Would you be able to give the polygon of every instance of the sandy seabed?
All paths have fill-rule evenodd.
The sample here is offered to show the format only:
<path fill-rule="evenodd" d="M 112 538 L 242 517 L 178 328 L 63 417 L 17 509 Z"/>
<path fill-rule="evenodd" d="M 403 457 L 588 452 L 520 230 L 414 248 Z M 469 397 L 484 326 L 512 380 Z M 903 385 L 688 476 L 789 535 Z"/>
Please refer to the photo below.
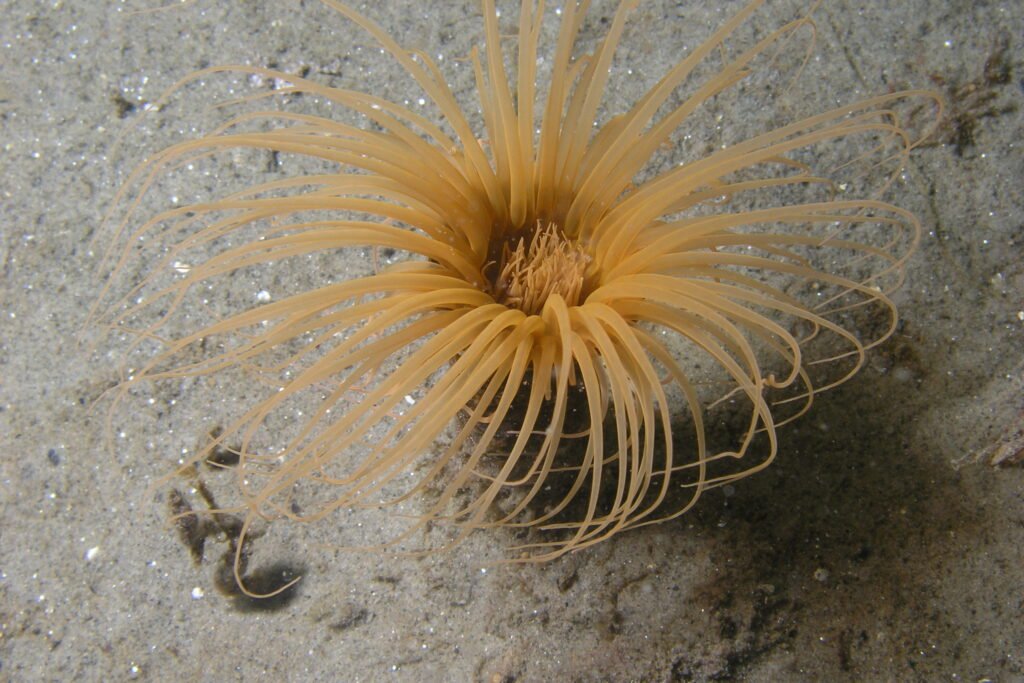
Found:
<path fill-rule="evenodd" d="M 1024 207 L 1022 201 L 1024 118 L 1024 3 L 912 0 L 904 3 L 827 1 L 817 14 L 818 42 L 809 92 L 861 96 L 906 87 L 938 87 L 952 103 L 937 143 L 918 150 L 897 188 L 898 203 L 921 216 L 926 233 L 898 298 L 903 325 L 854 380 L 818 399 L 810 415 L 781 432 L 780 456 L 768 470 L 727 489 L 708 492 L 694 512 L 543 565 L 479 567 L 479 559 L 510 543 L 509 534 L 479 535 L 449 553 L 417 559 L 331 552 L 333 519 L 312 528 L 275 530 L 257 541 L 260 566 L 303 573 L 304 579 L 289 599 L 263 604 L 223 595 L 216 588 L 223 542 L 211 537 L 198 564 L 166 521 L 167 494 L 154 503 L 142 491 L 176 461 L 175 443 L 199 442 L 212 425 L 209 407 L 167 390 L 116 425 L 112 449 L 105 440 L 101 394 L 117 380 L 117 360 L 78 344 L 79 329 L 102 280 L 88 246 L 122 179 L 162 134 L 159 117 L 128 128 L 158 94 L 188 72 L 219 62 L 271 65 L 401 100 L 417 96 L 391 61 L 367 69 L 370 39 L 314 2 L 217 3 L 200 0 L 157 13 L 131 14 L 125 4 L 6 0 L 0 25 L 0 113 L 3 185 L 0 191 L 0 680 L 694 681 L 1024 680 L 1024 466 L 1012 463 L 1024 440 Z M 624 40 L 623 64 L 648 84 L 740 4 L 666 2 L 641 2 Z M 455 57 L 481 36 L 477 5 L 460 1 L 427 10 L 404 0 L 368 12 L 407 44 Z M 612 2 L 597 3 L 590 35 L 599 35 Z M 240 79 L 236 96 L 267 86 Z M 227 385 L 224 396 L 244 395 L 245 388 Z"/>

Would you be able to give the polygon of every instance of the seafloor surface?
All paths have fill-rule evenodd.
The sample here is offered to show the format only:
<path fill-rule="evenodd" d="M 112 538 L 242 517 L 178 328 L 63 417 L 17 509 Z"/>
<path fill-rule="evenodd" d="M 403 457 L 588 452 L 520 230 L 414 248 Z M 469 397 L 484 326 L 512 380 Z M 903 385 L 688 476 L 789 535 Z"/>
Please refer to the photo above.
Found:
<path fill-rule="evenodd" d="M 173 110 L 137 121 L 148 103 L 180 76 L 214 63 L 266 64 L 417 104 L 418 93 L 359 31 L 314 2 L 228 3 L 199 0 L 156 13 L 131 14 L 154 3 L 72 3 L 6 0 L 0 13 L 0 119 L 2 130 L 0 213 L 0 680 L 445 680 L 460 681 L 909 680 L 1024 681 L 1024 468 L 1021 464 L 1024 375 L 1024 154 L 1024 5 L 1018 2 L 914 0 L 900 3 L 828 0 L 818 12 L 817 54 L 797 86 L 820 105 L 907 86 L 940 88 L 950 103 L 936 143 L 918 151 L 894 195 L 926 224 L 923 242 L 897 298 L 905 322 L 856 379 L 818 400 L 809 416 L 781 433 L 780 457 L 766 472 L 705 496 L 693 513 L 542 565 L 479 567 L 479 560 L 515 540 L 503 532 L 477 536 L 451 552 L 416 560 L 330 550 L 340 518 L 307 529 L 281 528 L 257 540 L 256 568 L 301 572 L 305 578 L 289 600 L 256 604 L 217 591 L 223 538 L 208 537 L 200 564 L 167 524 L 167 494 L 154 503 L 145 488 L 175 462 L 178 443 L 199 443 L 218 409 L 170 389 L 122 410 L 108 447 L 102 392 L 118 380 L 117 360 L 77 339 L 101 279 L 89 245 L 122 179 L 141 156 L 190 128 L 208 131 L 218 115 L 203 108 L 208 98 L 268 91 L 258 79 L 221 80 L 183 93 Z M 623 99 L 634 96 L 739 5 L 664 0 L 639 3 L 617 66 Z M 463 56 L 482 34 L 475 4 L 396 1 L 369 13 L 412 46 L 443 55 L 461 88 L 469 85 Z M 600 35 L 613 3 L 598 1 L 585 35 Z M 247 168 L 243 159 L 226 173 L 266 180 L 267 166 Z M 723 113 L 729 123 L 756 115 L 741 108 Z M 226 384 L 226 401 L 246 390 Z"/>

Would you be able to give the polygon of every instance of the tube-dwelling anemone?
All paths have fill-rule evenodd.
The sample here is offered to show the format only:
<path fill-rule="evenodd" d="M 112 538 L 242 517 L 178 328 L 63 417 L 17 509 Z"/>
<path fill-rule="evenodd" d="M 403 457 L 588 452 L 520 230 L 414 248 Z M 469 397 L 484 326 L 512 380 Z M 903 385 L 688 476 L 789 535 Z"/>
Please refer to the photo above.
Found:
<path fill-rule="evenodd" d="M 177 144 L 152 157 L 134 174 L 119 202 L 126 210 L 108 261 L 113 273 L 94 316 L 132 338 L 130 353 L 145 354 L 121 388 L 157 381 L 187 382 L 240 370 L 256 393 L 184 466 L 204 461 L 216 448 L 236 449 L 240 503 L 229 508 L 247 517 L 314 520 L 336 512 L 395 506 L 410 526 L 379 545 L 409 549 L 417 529 L 446 527 L 437 546 L 459 542 L 475 529 L 515 525 L 534 529 L 513 559 L 547 559 L 593 544 L 623 530 L 682 514 L 709 488 L 734 481 L 766 467 L 777 454 L 777 427 L 807 410 L 816 393 L 846 380 L 861 367 L 866 351 L 893 333 L 897 313 L 889 296 L 919 238 L 917 218 L 871 193 L 854 199 L 829 178 L 882 176 L 887 187 L 917 140 L 901 128 L 897 109 L 928 92 L 898 92 L 860 101 L 714 149 L 702 157 L 651 171 L 651 163 L 715 98 L 774 66 L 782 44 L 814 26 L 807 14 L 736 46 L 763 3 L 751 2 L 688 54 L 625 112 L 606 119 L 602 109 L 615 51 L 635 1 L 620 1 L 592 52 L 576 54 L 589 2 L 564 2 L 553 48 L 541 48 L 544 2 L 521 0 L 517 37 L 502 36 L 493 0 L 482 0 L 484 46 L 469 53 L 483 124 L 474 128 L 432 57 L 402 47 L 373 21 L 337 1 L 323 2 L 367 32 L 411 76 L 440 113 L 439 121 L 377 96 L 268 69 L 232 66 L 203 70 L 190 81 L 230 71 L 284 82 L 272 97 L 300 93 L 348 112 L 357 122 L 284 110 L 239 113 L 207 137 Z M 326 171 L 279 179 L 135 221 L 140 199 L 165 178 L 226 150 L 255 149 L 325 163 Z M 288 296 L 224 314 L 198 302 L 250 272 L 263 279 L 301 271 L 314 258 L 339 252 L 373 255 L 376 265 L 362 276 L 314 283 Z M 855 149 L 822 173 L 811 169 L 819 149 Z M 549 84 L 538 86 L 538 54 L 551 61 Z M 145 274 L 132 277 L 132 264 L 145 264 Z"/>

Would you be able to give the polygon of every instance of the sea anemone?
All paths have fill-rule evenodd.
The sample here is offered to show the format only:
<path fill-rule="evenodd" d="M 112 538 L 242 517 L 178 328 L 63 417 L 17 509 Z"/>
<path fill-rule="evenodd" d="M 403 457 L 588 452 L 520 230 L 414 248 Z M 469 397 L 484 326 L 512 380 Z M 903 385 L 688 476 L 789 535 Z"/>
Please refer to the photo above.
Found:
<path fill-rule="evenodd" d="M 401 46 L 376 23 L 335 0 L 323 2 L 362 28 L 409 74 L 440 114 L 435 119 L 386 99 L 266 68 L 223 66 L 198 71 L 173 89 L 229 72 L 279 83 L 269 97 L 331 103 L 336 117 L 279 109 L 239 113 L 206 137 L 178 143 L 148 159 L 128 181 L 116 204 L 123 210 L 106 262 L 111 273 L 93 317 L 129 340 L 122 399 L 146 383 L 171 383 L 186 390 L 237 372 L 246 380 L 236 413 L 181 463 L 187 469 L 225 448 L 237 454 L 238 501 L 222 508 L 244 515 L 246 528 L 257 518 L 307 521 L 389 507 L 408 525 L 391 537 L 344 543 L 347 547 L 447 548 L 481 527 L 521 527 L 511 559 L 551 559 L 628 529 L 681 515 L 707 490 L 766 468 L 778 452 L 777 428 L 809 409 L 814 395 L 855 375 L 869 350 L 892 334 L 898 316 L 891 298 L 920 234 L 915 216 L 881 199 L 918 140 L 900 122 L 929 92 L 895 92 L 839 107 L 729 144 L 693 146 L 706 133 L 694 122 L 726 93 L 767 84 L 782 67 L 785 44 L 814 32 L 809 13 L 750 39 L 760 1 L 746 5 L 622 113 L 609 117 L 602 108 L 616 48 L 636 1 L 621 0 L 591 51 L 577 55 L 589 2 L 564 2 L 552 50 L 541 49 L 544 2 L 521 0 L 517 38 L 502 36 L 494 0 L 482 0 L 485 46 L 469 53 L 480 111 L 467 114 L 433 57 Z M 246 148 L 315 162 L 319 168 L 135 219 L 142 201 L 157 184 Z M 300 291 L 239 307 L 238 287 L 290 279 Z M 324 276 L 339 251 L 362 258 L 363 274 L 341 279 Z M 539 55 L 551 69 L 547 88 L 537 85 Z M 684 163 L 665 161 L 689 139 Z"/>

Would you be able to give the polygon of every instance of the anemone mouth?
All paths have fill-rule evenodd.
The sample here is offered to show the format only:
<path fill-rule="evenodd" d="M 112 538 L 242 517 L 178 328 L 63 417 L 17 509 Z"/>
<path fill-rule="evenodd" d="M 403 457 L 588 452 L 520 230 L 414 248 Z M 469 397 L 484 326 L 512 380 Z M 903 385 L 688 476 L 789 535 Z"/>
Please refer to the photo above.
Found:
<path fill-rule="evenodd" d="M 577 306 L 584 300 L 588 268 L 594 260 L 580 241 L 566 236 L 556 223 L 538 220 L 533 228 L 501 237 L 492 241 L 488 252 L 496 256 L 485 270 L 493 276 L 488 279 L 492 294 L 497 302 L 509 307 L 518 309 L 529 315 L 540 315 L 549 296 L 559 295 L 568 306 Z"/>

